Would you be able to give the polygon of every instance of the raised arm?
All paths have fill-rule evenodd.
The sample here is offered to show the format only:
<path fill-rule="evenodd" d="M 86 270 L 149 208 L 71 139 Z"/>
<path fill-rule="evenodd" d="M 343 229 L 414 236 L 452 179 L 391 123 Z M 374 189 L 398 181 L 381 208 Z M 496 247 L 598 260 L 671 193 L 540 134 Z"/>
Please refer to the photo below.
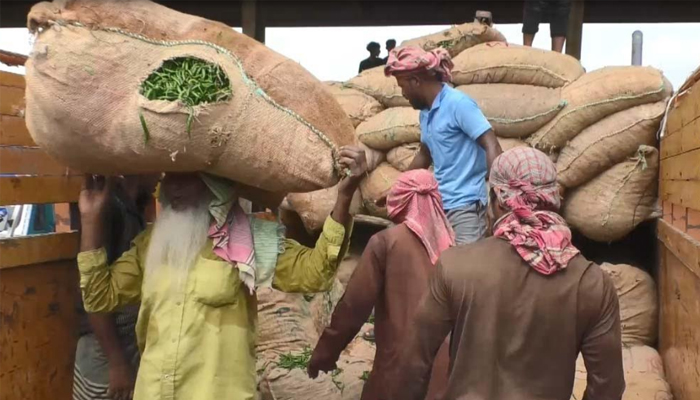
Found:
<path fill-rule="evenodd" d="M 384 273 L 386 245 L 380 236 L 375 235 L 370 240 L 362 255 L 361 259 L 348 284 L 345 292 L 334 310 L 330 325 L 324 331 L 315 348 L 308 367 L 308 373 L 311 378 L 316 378 L 319 371 L 328 372 L 334 370 L 341 353 L 357 334 L 367 320 L 384 286 Z"/>
<path fill-rule="evenodd" d="M 78 265 L 80 273 L 80 284 L 86 311 L 90 313 L 101 312 L 110 312 L 122 306 L 137 303 L 140 299 L 143 272 L 141 266 L 141 254 L 144 250 L 146 234 L 142 233 L 134 242 L 130 250 L 123 254 L 112 266 L 108 265 L 106 251 L 104 247 L 104 214 L 107 202 L 112 194 L 113 181 L 104 177 L 86 176 L 84 185 L 80 193 L 79 204 L 81 215 L 81 240 L 80 253 L 78 257 Z"/>
<path fill-rule="evenodd" d="M 339 264 L 347 250 L 353 225 L 353 218 L 349 211 L 352 198 L 367 170 L 367 165 L 364 150 L 354 146 L 347 146 L 340 149 L 339 154 L 339 165 L 349 173 L 339 184 L 339 192 L 337 201 L 331 214 L 327 219 L 324 225 L 323 230 L 314 248 L 305 247 L 292 240 L 286 240 L 285 251 L 279 255 L 272 285 L 279 290 L 287 292 L 302 292 L 311 293 L 325 291 L 330 288 Z"/>

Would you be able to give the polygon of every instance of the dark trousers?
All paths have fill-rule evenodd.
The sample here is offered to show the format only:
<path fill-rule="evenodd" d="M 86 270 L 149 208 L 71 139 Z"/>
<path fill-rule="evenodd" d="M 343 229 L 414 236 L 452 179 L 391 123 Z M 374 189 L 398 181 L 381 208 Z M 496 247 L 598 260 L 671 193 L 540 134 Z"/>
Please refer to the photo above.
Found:
<path fill-rule="evenodd" d="M 538 32 L 539 24 L 544 18 L 549 21 L 550 25 L 551 37 L 566 37 L 568 28 L 568 24 L 571 0 L 525 0 L 523 19 L 523 26 L 522 33 L 527 34 L 535 34 Z"/>

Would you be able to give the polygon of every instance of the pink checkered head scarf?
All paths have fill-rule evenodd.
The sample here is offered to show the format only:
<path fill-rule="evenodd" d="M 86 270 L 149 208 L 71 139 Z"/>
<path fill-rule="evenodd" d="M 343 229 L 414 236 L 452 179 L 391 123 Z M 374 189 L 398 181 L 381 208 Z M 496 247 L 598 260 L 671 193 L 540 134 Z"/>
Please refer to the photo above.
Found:
<path fill-rule="evenodd" d="M 545 275 L 550 275 L 566 267 L 571 259 L 580 252 L 571 244 L 571 232 L 563 218 L 556 213 L 560 207 L 560 197 L 557 185 L 556 167 L 543 152 L 527 147 L 519 147 L 503 153 L 493 161 L 489 180 L 500 206 L 510 212 L 495 223 L 494 235 L 510 242 L 522 258 L 537 271 Z"/>
<path fill-rule="evenodd" d="M 408 46 L 392 50 L 389 56 L 384 70 L 386 76 L 408 75 L 423 72 L 431 72 L 439 73 L 443 82 L 451 82 L 453 63 L 448 51 L 442 48 L 438 48 L 430 51 L 426 51 L 419 47 L 413 46 Z"/>
<path fill-rule="evenodd" d="M 444 213 L 441 197 L 438 188 L 438 184 L 432 173 L 427 170 L 421 169 L 406 172 L 400 175 L 387 196 L 387 208 L 389 218 L 393 221 L 405 224 L 419 239 L 423 244 L 433 264 L 435 264 L 441 252 L 454 245 L 454 234 Z"/>

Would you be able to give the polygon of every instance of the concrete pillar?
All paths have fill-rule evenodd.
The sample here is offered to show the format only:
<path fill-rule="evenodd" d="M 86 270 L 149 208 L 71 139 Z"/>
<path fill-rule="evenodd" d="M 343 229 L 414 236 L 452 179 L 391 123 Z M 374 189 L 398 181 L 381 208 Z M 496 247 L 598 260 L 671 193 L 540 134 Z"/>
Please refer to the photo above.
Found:
<path fill-rule="evenodd" d="M 566 54 L 570 55 L 580 60 L 581 54 L 582 37 L 584 13 L 584 0 L 571 0 L 571 4 L 566 45 Z"/>
<path fill-rule="evenodd" d="M 241 16 L 243 33 L 253 38 L 262 43 L 265 43 L 265 22 L 262 14 L 261 3 L 257 0 L 244 0 L 242 3 L 242 11 Z"/>

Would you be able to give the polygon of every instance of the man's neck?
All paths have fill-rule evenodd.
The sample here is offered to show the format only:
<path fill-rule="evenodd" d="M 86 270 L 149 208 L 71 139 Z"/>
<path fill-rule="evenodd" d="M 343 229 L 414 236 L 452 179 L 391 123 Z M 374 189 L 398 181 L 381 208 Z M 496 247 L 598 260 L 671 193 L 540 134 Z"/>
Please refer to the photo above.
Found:
<path fill-rule="evenodd" d="M 443 88 L 443 84 L 441 83 L 436 83 L 438 84 L 430 85 L 426 90 L 427 94 L 426 96 L 426 100 L 427 108 L 429 111 L 432 107 L 436 99 L 439 95 Z"/>

